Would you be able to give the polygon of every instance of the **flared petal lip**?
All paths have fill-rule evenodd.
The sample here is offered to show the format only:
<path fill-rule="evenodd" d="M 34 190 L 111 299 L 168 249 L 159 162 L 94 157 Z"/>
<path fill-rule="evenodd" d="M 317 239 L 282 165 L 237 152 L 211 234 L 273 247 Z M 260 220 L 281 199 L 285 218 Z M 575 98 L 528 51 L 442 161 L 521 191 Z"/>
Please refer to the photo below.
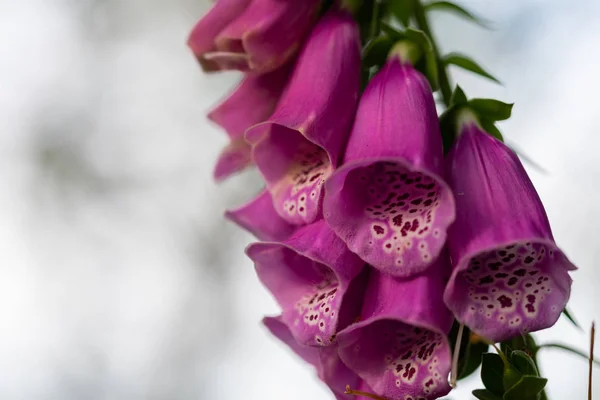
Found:
<path fill-rule="evenodd" d="M 455 203 L 454 195 L 450 187 L 444 179 L 440 175 L 425 168 L 418 167 L 413 165 L 405 159 L 400 157 L 372 157 L 368 158 L 364 158 L 347 162 L 335 170 L 325 183 L 325 192 L 333 190 L 332 186 L 336 183 L 335 181 L 340 179 L 341 175 L 345 177 L 348 173 L 357 168 L 367 166 L 374 163 L 381 162 L 388 162 L 397 163 L 408 169 L 409 171 L 425 173 L 435 180 L 446 192 L 450 194 L 449 198 L 452 202 L 452 209 L 455 209 Z M 451 220 L 448 225 L 449 226 L 455 221 L 456 213 L 454 212 Z M 345 180 L 344 180 L 338 190 L 342 190 L 345 184 Z"/>
<path fill-rule="evenodd" d="M 323 211 L 326 221 L 330 215 L 328 210 L 330 201 L 326 201 L 331 195 L 339 193 L 344 188 L 345 182 L 345 178 L 349 172 L 357 168 L 369 165 L 378 162 L 388 162 L 399 163 L 410 171 L 420 172 L 428 174 L 431 178 L 435 179 L 440 186 L 448 195 L 448 199 L 451 203 L 452 215 L 448 222 L 448 228 L 455 222 L 456 216 L 456 204 L 453 192 L 450 187 L 442 177 L 435 173 L 423 168 L 417 167 L 408 162 L 404 158 L 396 157 L 375 157 L 371 158 L 367 158 L 351 161 L 344 164 L 335 170 L 325 183 L 325 198 L 323 204 Z"/>
<path fill-rule="evenodd" d="M 251 158 L 242 163 L 237 164 L 235 168 L 227 168 L 221 160 L 218 160 L 213 170 L 213 178 L 216 183 L 221 183 L 231 176 L 239 173 L 249 167 L 253 164 Z"/>
<path fill-rule="evenodd" d="M 439 333 L 443 338 L 445 344 L 450 348 L 447 335 L 452 325 L 452 319 L 448 317 L 448 326 L 446 331 L 438 327 L 424 323 L 418 320 L 412 320 L 409 318 L 402 318 L 388 314 L 384 314 L 368 318 L 353 324 L 340 331 L 336 336 L 343 339 L 343 336 L 378 321 L 393 321 Z"/>
<path fill-rule="evenodd" d="M 530 242 L 543 244 L 552 248 L 554 252 L 559 252 L 564 258 L 568 266 L 567 271 L 574 271 L 578 269 L 567 257 L 561 249 L 556 244 L 553 240 L 536 237 L 526 237 L 516 240 L 510 240 L 499 242 L 493 246 L 489 246 L 467 254 L 463 255 L 461 259 L 454 263 L 456 266 L 453 271 L 444 291 L 444 302 L 449 305 L 456 280 L 459 274 L 467 270 L 471 259 L 478 256 L 502 247 L 510 245 L 519 242 Z M 569 276 L 568 290 L 570 293 L 570 285 L 572 280 Z M 562 311 L 560 310 L 557 315 L 557 319 Z M 464 323 L 464 321 L 459 322 Z"/>
<path fill-rule="evenodd" d="M 336 277 L 339 283 L 340 287 L 345 290 L 348 288 L 350 281 L 341 278 L 339 274 L 329 265 L 322 260 L 310 255 L 305 251 L 299 251 L 295 248 L 282 241 L 262 241 L 260 242 L 255 242 L 250 244 L 245 248 L 244 252 L 250 259 L 254 260 L 253 254 L 255 252 L 270 248 L 281 247 L 288 249 L 312 261 L 325 265 Z"/>
<path fill-rule="evenodd" d="M 462 256 L 460 260 L 452 260 L 454 265 L 457 265 L 453 269 L 451 277 L 447 286 L 447 289 L 455 279 L 458 274 L 465 271 L 468 267 L 469 261 L 474 258 L 496 249 L 510 245 L 519 242 L 529 242 L 542 244 L 551 247 L 555 251 L 561 253 L 565 258 L 570 266 L 567 271 L 574 271 L 578 269 L 566 256 L 553 240 L 536 236 L 525 237 L 514 240 L 510 240 L 500 241 L 492 246 L 488 246 L 466 254 Z"/>
<path fill-rule="evenodd" d="M 337 166 L 338 162 L 333 156 L 330 149 L 324 147 L 320 144 L 309 138 L 305 133 L 305 124 L 311 123 L 311 116 L 305 122 L 298 124 L 288 124 L 277 122 L 273 120 L 268 120 L 254 125 L 245 130 L 244 137 L 247 143 L 254 145 L 267 138 L 270 134 L 268 127 L 277 126 L 298 132 L 307 141 L 321 148 L 325 151 L 332 166 Z"/>

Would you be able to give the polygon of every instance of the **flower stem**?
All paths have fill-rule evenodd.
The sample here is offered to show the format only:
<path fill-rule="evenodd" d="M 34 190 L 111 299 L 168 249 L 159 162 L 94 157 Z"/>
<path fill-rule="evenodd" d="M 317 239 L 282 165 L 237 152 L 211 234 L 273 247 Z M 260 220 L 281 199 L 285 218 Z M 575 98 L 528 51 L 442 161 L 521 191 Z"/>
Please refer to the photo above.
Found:
<path fill-rule="evenodd" d="M 588 386 L 588 400 L 592 400 L 592 381 L 593 373 L 594 357 L 593 350 L 594 352 L 595 332 L 595 324 L 596 323 L 592 322 L 591 331 L 590 349 L 589 358 L 589 363 Z"/>
<path fill-rule="evenodd" d="M 449 107 L 452 90 L 449 76 L 448 75 L 445 66 L 442 64 L 438 46 L 430 28 L 424 8 L 420 0 L 414 0 L 414 15 L 417 25 L 426 35 L 430 39 L 432 47 L 437 63 L 439 85 L 443 100 L 446 107 Z"/>
<path fill-rule="evenodd" d="M 374 38 L 378 36 L 379 35 L 380 27 L 380 10 L 381 6 L 380 4 L 380 0 L 374 0 L 373 3 L 372 18 L 370 26 L 370 38 Z"/>
<path fill-rule="evenodd" d="M 461 323 L 458 330 L 456 343 L 455 343 L 452 362 L 452 367 L 451 371 L 450 384 L 452 388 L 456 388 L 457 379 L 458 371 L 457 372 L 458 366 L 458 362 L 463 332 L 464 328 L 464 324 Z"/>
<path fill-rule="evenodd" d="M 361 396 L 376 400 L 389 400 L 385 398 L 377 395 L 366 392 L 350 389 L 350 385 L 346 385 L 346 389 L 344 393 L 345 394 L 347 394 L 357 396 Z"/>

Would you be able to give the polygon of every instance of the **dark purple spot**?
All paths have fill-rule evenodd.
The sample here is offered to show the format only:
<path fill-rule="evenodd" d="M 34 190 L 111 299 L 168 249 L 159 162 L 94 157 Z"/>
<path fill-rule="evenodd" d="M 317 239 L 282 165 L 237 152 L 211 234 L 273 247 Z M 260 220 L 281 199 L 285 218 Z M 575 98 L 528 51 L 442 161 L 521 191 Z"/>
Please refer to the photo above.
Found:
<path fill-rule="evenodd" d="M 506 295 L 503 295 L 499 296 L 497 300 L 498 300 L 502 308 L 508 308 L 512 306 L 512 299 L 506 296 Z"/>

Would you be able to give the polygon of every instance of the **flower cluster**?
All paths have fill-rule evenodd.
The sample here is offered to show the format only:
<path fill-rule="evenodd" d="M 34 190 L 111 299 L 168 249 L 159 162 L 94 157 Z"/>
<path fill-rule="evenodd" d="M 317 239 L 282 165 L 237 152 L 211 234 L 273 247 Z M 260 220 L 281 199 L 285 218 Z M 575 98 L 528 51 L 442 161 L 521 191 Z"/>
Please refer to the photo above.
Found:
<path fill-rule="evenodd" d="M 343 4 L 334 3 L 325 11 L 318 0 L 219 0 L 193 30 L 188 43 L 205 71 L 236 69 L 246 73 L 239 87 L 208 116 L 225 130 L 232 140 L 219 157 L 214 178 L 221 179 L 254 164 L 264 179 L 265 189 L 256 199 L 225 215 L 261 240 L 246 248 L 260 280 L 281 306 L 282 315 L 262 321 L 269 331 L 317 369 L 318 375 L 341 400 L 348 385 L 378 398 L 405 400 L 432 399 L 448 394 L 451 353 L 448 335 L 455 319 L 489 341 L 496 342 L 554 325 L 569 297 L 571 280 L 568 273 L 575 268 L 555 244 L 542 203 L 515 153 L 484 129 L 476 110 L 465 105 L 456 111 L 455 141 L 445 154 L 431 85 L 415 65 L 419 55 L 408 41 L 399 41 L 390 51 L 384 64 L 361 91 L 361 41 L 358 24 Z"/>

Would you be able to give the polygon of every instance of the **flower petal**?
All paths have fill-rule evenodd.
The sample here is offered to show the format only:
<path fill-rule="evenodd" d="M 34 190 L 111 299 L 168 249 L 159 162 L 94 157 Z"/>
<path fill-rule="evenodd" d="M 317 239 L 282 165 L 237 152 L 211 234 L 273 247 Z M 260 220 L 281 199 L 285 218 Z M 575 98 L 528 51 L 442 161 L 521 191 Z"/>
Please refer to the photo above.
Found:
<path fill-rule="evenodd" d="M 187 43 L 200 63 L 203 69 L 207 72 L 215 71 L 219 69 L 218 65 L 205 58 L 205 53 L 216 50 L 214 42 L 219 33 L 231 23 L 236 18 L 241 15 L 252 0 L 218 0 L 213 6 L 194 27 L 191 32 Z"/>
<path fill-rule="evenodd" d="M 279 217 L 273 208 L 272 200 L 268 191 L 264 191 L 248 203 L 241 207 L 233 210 L 226 211 L 225 216 L 227 218 L 251 233 L 260 240 L 271 241 L 277 241 L 284 240 L 290 236 L 296 228 L 283 220 Z"/>
<path fill-rule="evenodd" d="M 223 69 L 237 69 L 262 73 L 268 72 L 278 68 L 291 58 L 298 49 L 315 21 L 320 4 L 319 0 L 288 1 L 274 0 L 253 0 L 242 14 L 220 32 L 215 41 L 217 51 L 223 55 L 243 55 L 246 61 L 245 65 L 236 66 L 223 62 L 227 58 L 211 55 L 206 55 Z"/>
<path fill-rule="evenodd" d="M 350 249 L 379 270 L 398 277 L 409 277 L 422 272 L 436 259 L 444 245 L 447 228 L 455 218 L 455 206 L 451 191 L 441 177 L 443 156 L 441 139 L 434 102 L 427 79 L 409 65 L 401 64 L 399 60 L 391 59 L 371 81 L 362 96 L 344 158 L 344 164 L 327 181 L 323 208 L 325 218 L 334 231 L 345 241 Z"/>
<path fill-rule="evenodd" d="M 283 321 L 282 315 L 275 317 L 267 317 L 263 318 L 262 322 L 274 336 L 291 348 L 291 350 L 299 356 L 306 362 L 317 367 L 320 359 L 319 354 L 319 348 L 300 345 L 293 337 L 289 328 Z"/>
<path fill-rule="evenodd" d="M 287 65 L 268 74 L 256 75 L 246 75 L 237 88 L 231 93 L 221 103 L 208 113 L 208 118 L 225 130 L 231 139 L 243 138 L 244 132 L 250 127 L 267 120 L 272 114 L 289 77 L 292 65 Z"/>
<path fill-rule="evenodd" d="M 449 270 L 448 259 L 441 255 L 436 262 L 436 269 L 408 280 L 401 280 L 377 271 L 372 272 L 367 291 L 360 322 L 350 326 L 338 334 L 340 356 L 346 365 L 360 376 L 373 390 L 376 394 L 394 399 L 418 398 L 433 399 L 448 393 L 450 389 L 447 379 L 451 366 L 450 348 L 446 336 L 450 329 L 453 319 L 451 313 L 444 306 L 442 297 L 444 285 L 444 271 Z"/>
<path fill-rule="evenodd" d="M 310 223 L 321 217 L 322 185 L 334 167 L 338 165 L 354 116 L 360 81 L 360 56 L 358 27 L 350 15 L 344 11 L 332 10 L 327 13 L 316 26 L 301 53 L 288 85 L 272 117 L 266 123 L 255 126 L 246 132 L 246 138 L 253 147 L 253 159 L 266 181 L 268 190 L 273 194 L 275 209 L 285 220 L 297 225 Z"/>
<path fill-rule="evenodd" d="M 251 244 L 246 251 L 249 257 L 254 261 L 257 274 L 261 281 L 273 295 L 283 310 L 283 320 L 290 328 L 294 337 L 301 345 L 325 346 L 334 342 L 337 331 L 350 323 L 359 309 L 363 299 L 358 295 L 346 296 L 347 292 L 358 290 L 350 284 L 363 268 L 364 262 L 348 250 L 345 245 L 328 227 L 324 221 L 321 220 L 313 224 L 300 228 L 285 242 L 257 243 Z"/>
<path fill-rule="evenodd" d="M 345 366 L 339 357 L 336 345 L 321 347 L 301 346 L 294 338 L 289 328 L 283 321 L 283 316 L 276 317 L 267 317 L 263 319 L 263 323 L 271 332 L 275 336 L 281 341 L 287 345 L 298 355 L 305 361 L 312 365 L 316 368 L 319 378 L 329 387 L 338 399 L 345 399 L 344 393 L 346 385 L 353 387 L 360 385 L 360 378 Z"/>
<path fill-rule="evenodd" d="M 251 148 L 242 137 L 238 139 L 234 140 L 226 147 L 223 150 L 220 154 L 214 169 L 213 176 L 216 181 L 221 181 L 231 176 L 232 175 L 241 171 L 252 164 L 251 153 Z"/>
<path fill-rule="evenodd" d="M 502 341 L 517 335 L 550 327 L 556 322 L 568 300 L 572 281 L 567 271 L 577 269 L 555 245 L 547 216 L 540 199 L 517 156 L 501 142 L 486 133 L 473 122 L 464 126 L 462 132 L 448 155 L 448 180 L 456 194 L 457 218 L 449 233 L 448 246 L 455 268 L 445 293 L 445 300 L 458 319 L 478 334 L 492 341 Z"/>

